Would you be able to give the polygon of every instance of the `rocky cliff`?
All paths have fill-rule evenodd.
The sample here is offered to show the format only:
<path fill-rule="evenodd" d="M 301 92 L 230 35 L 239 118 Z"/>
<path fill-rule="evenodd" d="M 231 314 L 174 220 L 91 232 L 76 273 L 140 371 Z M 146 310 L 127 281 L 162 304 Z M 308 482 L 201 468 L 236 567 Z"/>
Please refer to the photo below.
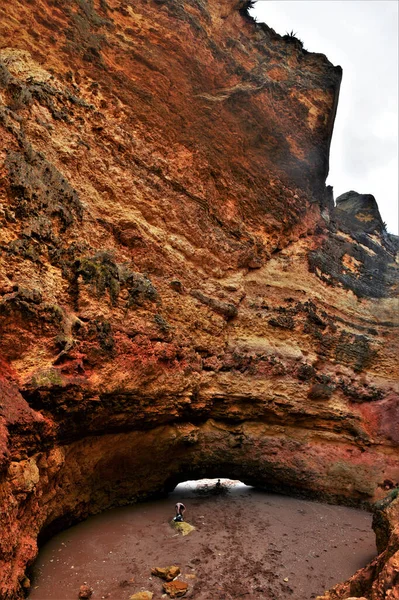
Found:
<path fill-rule="evenodd" d="M 399 481 L 398 302 L 398 239 L 386 233 L 373 197 L 350 192 L 334 204 L 331 189 L 324 187 L 342 69 L 332 66 L 324 55 L 308 53 L 294 36 L 281 37 L 266 26 L 254 23 L 247 13 L 248 1 L 230 0 L 17 0 L 0 5 L 0 212 L 0 428 L 1 554 L 0 592 L 5 599 L 19 598 L 30 585 L 23 572 L 37 554 L 37 540 L 91 513 L 165 492 L 187 478 L 227 476 L 272 490 L 315 497 L 327 501 L 369 506 Z M 395 516 L 389 519 L 384 544 L 392 544 Z"/>

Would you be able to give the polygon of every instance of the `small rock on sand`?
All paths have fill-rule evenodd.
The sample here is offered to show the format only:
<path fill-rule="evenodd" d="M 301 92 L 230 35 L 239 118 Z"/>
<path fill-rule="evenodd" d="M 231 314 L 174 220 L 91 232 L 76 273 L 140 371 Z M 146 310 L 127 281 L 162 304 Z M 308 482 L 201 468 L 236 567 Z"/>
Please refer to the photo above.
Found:
<path fill-rule="evenodd" d="M 30 579 L 29 578 L 25 576 L 22 581 L 21 584 L 22 588 L 26 591 L 30 589 L 31 585 Z"/>
<path fill-rule="evenodd" d="M 188 584 L 185 582 L 176 580 L 163 584 L 163 588 L 166 593 L 172 598 L 176 598 L 181 597 L 185 595 L 188 589 Z"/>
<path fill-rule="evenodd" d="M 171 581 L 180 574 L 180 568 L 175 565 L 163 568 L 156 567 L 151 570 L 152 575 L 154 575 L 163 579 L 167 581 L 167 582 Z"/>
<path fill-rule="evenodd" d="M 153 597 L 153 593 L 148 591 L 142 591 L 144 592 L 139 592 L 131 596 L 129 600 L 152 600 Z"/>
<path fill-rule="evenodd" d="M 128 587 L 134 584 L 135 582 L 134 578 L 129 579 L 131 580 L 121 580 L 118 585 L 122 588 Z"/>
<path fill-rule="evenodd" d="M 93 589 L 87 585 L 85 584 L 81 586 L 80 586 L 78 598 L 80 599 L 78 600 L 89 600 L 93 593 Z"/>

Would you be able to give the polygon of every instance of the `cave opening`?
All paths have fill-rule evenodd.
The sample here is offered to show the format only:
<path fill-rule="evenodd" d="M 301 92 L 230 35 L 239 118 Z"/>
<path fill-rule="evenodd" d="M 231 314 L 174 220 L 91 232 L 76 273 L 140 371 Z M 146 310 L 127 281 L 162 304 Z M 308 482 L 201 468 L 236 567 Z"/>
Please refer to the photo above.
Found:
<path fill-rule="evenodd" d="M 228 495 L 232 497 L 240 493 L 245 494 L 246 490 L 256 489 L 252 486 L 248 486 L 240 480 L 223 477 L 218 478 L 208 478 L 194 479 L 183 481 L 177 484 L 175 488 L 168 494 L 168 498 L 173 502 L 185 501 L 189 502 L 193 499 L 201 499 L 205 502 L 209 499 L 221 497 Z"/>
<path fill-rule="evenodd" d="M 147 590 L 156 597 L 162 592 L 162 582 L 151 574 L 152 568 L 179 565 L 181 573 L 178 579 L 188 583 L 187 597 L 206 600 L 212 597 L 229 600 L 248 595 L 255 600 L 271 597 L 281 600 L 291 596 L 299 600 L 309 600 L 364 566 L 375 556 L 375 541 L 371 526 L 371 516 L 367 511 L 341 506 L 328 505 L 306 499 L 284 496 L 247 485 L 240 480 L 223 477 L 226 473 L 211 472 L 215 478 L 187 479 L 181 474 L 168 482 L 164 492 L 141 502 L 111 509 L 90 517 L 52 537 L 42 548 L 31 572 L 32 582 L 29 598 L 33 600 L 54 600 L 55 589 L 59 600 L 75 600 L 82 584 L 93 588 L 95 597 L 128 600 L 133 594 Z M 194 528 L 187 536 L 172 528 L 176 504 L 178 500 L 186 505 L 184 520 Z"/>

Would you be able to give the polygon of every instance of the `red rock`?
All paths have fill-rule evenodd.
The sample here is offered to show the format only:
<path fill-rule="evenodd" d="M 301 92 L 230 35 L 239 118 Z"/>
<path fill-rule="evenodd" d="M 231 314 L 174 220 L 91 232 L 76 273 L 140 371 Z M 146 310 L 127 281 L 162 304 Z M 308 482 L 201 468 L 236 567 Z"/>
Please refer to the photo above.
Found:
<path fill-rule="evenodd" d="M 80 587 L 78 598 L 81 600 L 87 600 L 91 597 L 93 593 L 93 589 L 87 585 L 85 584 Z"/>
<path fill-rule="evenodd" d="M 166 593 L 172 598 L 176 598 L 184 596 L 188 590 L 188 584 L 185 582 L 177 580 L 169 582 L 163 584 L 163 588 Z"/>

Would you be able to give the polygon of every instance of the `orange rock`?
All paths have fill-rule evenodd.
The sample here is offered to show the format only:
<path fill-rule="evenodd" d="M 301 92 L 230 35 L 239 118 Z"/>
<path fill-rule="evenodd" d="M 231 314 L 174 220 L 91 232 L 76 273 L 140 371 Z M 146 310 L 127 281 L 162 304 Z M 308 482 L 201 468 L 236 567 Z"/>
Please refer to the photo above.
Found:
<path fill-rule="evenodd" d="M 151 570 L 151 573 L 156 576 L 161 578 L 167 581 L 171 581 L 180 574 L 180 568 L 177 566 L 171 566 L 163 568 L 156 567 Z"/>
<path fill-rule="evenodd" d="M 163 584 L 163 588 L 166 593 L 172 598 L 176 598 L 181 597 L 185 595 L 188 589 L 188 584 L 185 582 L 176 580 L 168 583 Z"/>
<path fill-rule="evenodd" d="M 133 594 L 135 595 L 130 596 L 129 600 L 152 600 L 153 596 L 153 593 L 149 591 L 142 591 L 144 592 L 140 592 Z"/>
<path fill-rule="evenodd" d="M 87 585 L 85 584 L 80 587 L 79 592 L 78 598 L 81 600 L 86 600 L 90 599 L 93 593 L 93 589 Z"/>

